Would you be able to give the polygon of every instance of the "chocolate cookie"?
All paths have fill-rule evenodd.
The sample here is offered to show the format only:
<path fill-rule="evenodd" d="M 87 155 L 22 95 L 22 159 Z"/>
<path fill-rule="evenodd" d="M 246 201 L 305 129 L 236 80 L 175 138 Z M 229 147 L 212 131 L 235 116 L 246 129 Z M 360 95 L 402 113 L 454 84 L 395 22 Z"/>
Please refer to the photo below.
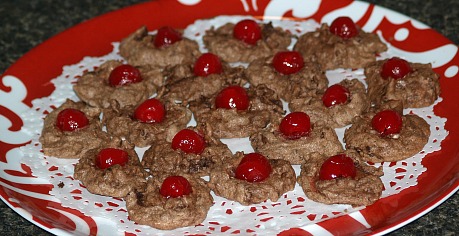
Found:
<path fill-rule="evenodd" d="M 270 159 L 269 162 L 272 168 L 272 170 L 268 178 L 260 182 L 248 182 L 248 181 L 235 178 L 235 170 L 245 155 L 241 152 L 236 153 L 234 158 L 229 161 L 220 169 L 212 170 L 210 174 L 210 181 L 208 184 L 215 194 L 222 197 L 239 202 L 243 205 L 257 204 L 269 199 L 274 202 L 278 200 L 283 194 L 294 189 L 296 182 L 296 175 L 290 163 L 284 160 L 278 160 Z"/>
<path fill-rule="evenodd" d="M 187 153 L 179 149 L 174 150 L 171 146 L 171 141 L 161 140 L 152 144 L 152 146 L 144 153 L 141 164 L 152 172 L 183 173 L 198 176 L 207 176 L 211 170 L 216 168 L 227 162 L 232 156 L 230 149 L 218 139 L 214 138 L 209 135 L 199 131 L 200 130 L 189 128 L 202 134 L 205 140 L 205 147 L 201 154 Z"/>
<path fill-rule="evenodd" d="M 330 32 L 329 26 L 327 24 L 323 24 L 320 28 L 313 32 L 306 33 L 300 36 L 293 49 L 303 54 L 304 58 L 310 58 L 320 64 L 323 70 L 327 70 L 341 68 L 359 68 L 363 67 L 367 64 L 376 60 L 376 54 L 386 51 L 387 47 L 376 34 L 364 32 L 361 28 L 356 36 L 348 39 L 344 39 Z"/>
<path fill-rule="evenodd" d="M 364 206 L 371 205 L 380 198 L 383 188 L 383 184 L 380 178 L 383 174 L 382 169 L 370 166 L 354 157 L 358 155 L 358 154 L 352 151 L 345 151 L 344 154 L 352 159 L 354 163 L 356 173 L 355 177 L 340 177 L 328 180 L 321 180 L 320 177 L 321 168 L 324 163 L 330 156 L 323 155 L 316 153 L 310 155 L 307 162 L 302 165 L 300 174 L 298 177 L 298 182 L 308 198 L 314 201 L 329 204 L 350 204 L 354 206 Z"/>
<path fill-rule="evenodd" d="M 366 66 L 365 71 L 366 80 L 368 85 L 368 94 L 372 104 L 377 106 L 385 102 L 393 100 L 400 101 L 402 102 L 404 108 L 419 108 L 432 105 L 439 96 L 440 92 L 439 75 L 432 70 L 431 64 L 412 63 L 408 63 L 412 70 L 402 78 L 396 79 L 390 77 L 385 79 L 381 76 L 382 66 L 388 59 L 380 61 L 377 61 Z"/>
<path fill-rule="evenodd" d="M 122 65 L 122 62 L 118 61 L 108 61 L 104 63 L 94 71 L 88 72 L 82 75 L 74 86 L 74 91 L 81 100 L 94 107 L 108 108 L 114 99 L 121 107 L 130 106 L 136 106 L 142 101 L 153 95 L 158 86 L 162 84 L 164 79 L 160 68 L 152 67 L 142 67 L 138 68 L 142 77 L 142 81 L 139 82 L 116 87 L 111 85 L 109 81 L 110 73 L 118 66 Z"/>
<path fill-rule="evenodd" d="M 353 118 L 368 111 L 370 103 L 367 97 L 365 85 L 356 79 L 348 80 L 346 79 L 338 83 L 348 90 L 347 101 L 341 104 L 332 105 L 329 107 L 325 106 L 324 100 L 324 96 L 328 95 L 328 90 L 326 93 L 321 92 L 307 96 L 302 96 L 294 99 L 288 104 L 290 111 L 303 111 L 309 115 L 312 123 L 314 123 L 333 128 L 339 128 L 350 124 Z M 329 95 L 331 96 L 337 96 L 336 95 Z"/>
<path fill-rule="evenodd" d="M 84 186 L 92 193 L 106 196 L 117 197 L 124 197 L 130 192 L 143 184 L 145 184 L 148 174 L 141 165 L 138 157 L 132 145 L 120 140 L 114 139 L 110 143 L 106 143 L 103 147 L 89 150 L 78 162 L 75 167 L 74 174 L 74 178 L 81 181 Z M 124 150 L 127 154 L 127 158 L 126 163 L 115 164 L 111 166 L 106 166 L 109 162 L 117 163 L 113 154 L 108 161 L 102 161 L 98 159 L 102 150 L 108 149 Z"/>
<path fill-rule="evenodd" d="M 156 48 L 153 42 L 156 36 L 148 34 L 147 28 L 143 26 L 126 38 L 122 40 L 119 47 L 120 55 L 126 59 L 131 64 L 137 66 L 149 65 L 161 67 L 173 66 L 175 65 L 192 63 L 200 54 L 198 44 L 194 41 L 187 38 L 184 38 L 170 45 L 164 47 Z"/>
<path fill-rule="evenodd" d="M 372 127 L 372 119 L 375 113 L 369 113 L 363 116 L 358 117 L 354 120 L 352 126 L 345 131 L 344 140 L 347 149 L 354 150 L 359 153 L 359 156 L 362 160 L 376 163 L 381 162 L 389 162 L 402 160 L 412 156 L 421 151 L 428 141 L 430 134 L 430 125 L 423 119 L 416 115 L 406 115 L 402 116 L 402 126 L 400 132 L 394 135 L 387 136 L 383 136 Z"/>
<path fill-rule="evenodd" d="M 265 86 L 252 86 L 246 89 L 249 103 L 248 108 L 243 110 L 222 108 L 216 108 L 216 97 L 202 97 L 197 101 L 191 103 L 190 108 L 194 113 L 198 126 L 211 132 L 214 137 L 219 138 L 240 138 L 247 137 L 256 132 L 266 127 L 272 122 L 277 120 L 285 113 L 283 109 L 281 101 L 273 91 Z"/>
<path fill-rule="evenodd" d="M 134 117 L 134 114 L 137 107 L 130 106 L 122 108 L 116 103 L 112 103 L 111 109 L 105 109 L 103 120 L 109 134 L 116 137 L 124 138 L 138 147 L 146 147 L 159 140 L 172 140 L 172 137 L 180 130 L 186 127 L 192 116 L 191 111 L 182 105 L 167 101 L 163 103 L 165 108 L 165 114 L 164 118 L 161 122 L 149 123 L 142 122 Z"/>
<path fill-rule="evenodd" d="M 91 149 L 97 148 L 101 146 L 103 142 L 109 140 L 109 136 L 104 132 L 102 130 L 102 125 L 99 118 L 101 111 L 101 109 L 88 106 L 82 102 L 75 102 L 71 100 L 67 100 L 62 105 L 51 112 L 46 116 L 41 134 L 39 140 L 42 145 L 42 148 L 45 155 L 58 157 L 59 158 L 80 158 L 86 155 L 86 152 Z M 56 124 L 57 122 L 57 118 L 60 112 L 67 109 L 75 109 L 84 113 L 84 114 L 88 120 L 88 125 L 82 128 L 77 129 L 73 131 L 64 131 L 58 128 Z"/>
<path fill-rule="evenodd" d="M 130 219 L 139 224 L 148 225 L 155 228 L 165 230 L 169 230 L 181 227 L 198 225 L 206 218 L 208 210 L 213 204 L 213 199 L 206 184 L 202 179 L 188 175 L 180 175 L 187 179 L 191 186 L 191 193 L 180 197 L 171 197 L 167 198 L 160 194 L 160 190 L 163 182 L 169 175 L 154 175 L 144 187 L 136 188 L 126 196 L 126 206 Z"/>
<path fill-rule="evenodd" d="M 261 30 L 261 39 L 257 41 L 255 45 L 248 44 L 238 39 L 233 36 L 233 30 L 236 24 L 228 23 L 216 29 L 212 28 L 205 33 L 203 40 L 206 47 L 209 51 L 220 56 L 224 60 L 228 62 L 251 62 L 257 59 L 271 56 L 272 55 L 279 51 L 287 49 L 291 42 L 291 34 L 279 27 L 273 27 L 271 23 L 258 23 Z"/>
<path fill-rule="evenodd" d="M 273 57 L 269 57 L 256 60 L 251 63 L 246 70 L 247 77 L 250 83 L 255 86 L 264 85 L 271 89 L 282 99 L 287 102 L 289 102 L 293 99 L 311 92 L 312 91 L 324 91 L 328 86 L 328 80 L 318 64 L 307 60 L 304 61 L 304 67 L 296 73 L 290 74 L 282 74 L 276 71 L 276 70 L 273 66 Z"/>
<path fill-rule="evenodd" d="M 305 162 L 310 154 L 316 152 L 325 155 L 330 155 L 342 151 L 343 147 L 337 136 L 334 129 L 327 127 L 313 124 L 311 130 L 308 135 L 292 140 L 285 137 L 279 130 L 279 121 L 265 129 L 250 136 L 250 141 L 255 151 L 260 153 L 271 159 L 281 159 L 289 161 L 292 164 L 301 164 Z"/>

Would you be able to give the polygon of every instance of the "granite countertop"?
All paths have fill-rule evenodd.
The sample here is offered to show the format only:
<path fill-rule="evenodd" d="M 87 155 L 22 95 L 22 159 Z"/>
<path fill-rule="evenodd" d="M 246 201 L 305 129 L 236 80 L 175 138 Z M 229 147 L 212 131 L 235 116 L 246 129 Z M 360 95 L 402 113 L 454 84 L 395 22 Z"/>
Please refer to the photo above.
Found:
<path fill-rule="evenodd" d="M 0 73 L 2 73 L 12 64 L 25 53 L 43 41 L 64 30 L 90 18 L 136 3 L 146 1 L 134 0 L 107 0 L 103 1 L 81 0 L 77 1 L 69 0 L 1 0 L 0 5 Z M 437 30 L 458 45 L 459 41 L 459 2 L 455 0 L 427 0 L 423 1 L 411 0 L 372 0 L 368 2 L 380 5 L 409 16 L 422 22 Z M 459 228 L 459 194 L 457 193 L 445 202 L 419 219 L 391 233 L 393 235 L 456 235 Z M 33 235 L 38 236 L 50 234 L 29 222 L 20 216 L 2 202 L 0 200 L 0 235 Z"/>

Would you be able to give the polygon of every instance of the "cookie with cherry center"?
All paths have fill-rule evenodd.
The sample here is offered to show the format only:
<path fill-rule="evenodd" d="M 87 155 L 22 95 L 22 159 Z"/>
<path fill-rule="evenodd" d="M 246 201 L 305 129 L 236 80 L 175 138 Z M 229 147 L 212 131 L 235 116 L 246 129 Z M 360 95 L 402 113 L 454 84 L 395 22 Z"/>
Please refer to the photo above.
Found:
<path fill-rule="evenodd" d="M 198 126 L 207 131 L 217 138 L 241 138 L 248 137 L 259 130 L 264 128 L 281 117 L 285 113 L 283 109 L 281 101 L 273 91 L 265 86 L 251 86 L 247 88 L 236 85 L 232 85 L 222 89 L 219 93 L 211 97 L 202 97 L 198 100 L 190 103 L 190 109 L 192 110 Z"/>
<path fill-rule="evenodd" d="M 76 94 L 81 100 L 94 107 L 108 108 L 114 100 L 122 107 L 139 105 L 138 104 L 151 96 L 156 92 L 158 87 L 164 83 L 164 77 L 162 73 L 162 68 L 145 66 L 146 67 L 135 67 L 129 64 L 124 64 L 120 61 L 112 60 L 104 63 L 92 71 L 85 72 L 78 80 L 73 88 Z"/>
<path fill-rule="evenodd" d="M 286 51 L 281 51 L 270 57 L 262 58 L 256 60 L 249 64 L 249 65 L 245 72 L 251 85 L 257 86 L 260 85 L 264 85 L 271 89 L 282 99 L 287 102 L 289 102 L 293 99 L 302 96 L 307 96 L 310 92 L 323 91 L 328 87 L 328 80 L 318 64 L 302 56 L 299 52 L 284 50 Z"/>
<path fill-rule="evenodd" d="M 77 102 L 67 99 L 63 104 L 51 112 L 45 117 L 42 131 L 39 140 L 42 145 L 43 153 L 48 156 L 54 156 L 60 158 L 73 158 L 77 159 L 83 157 L 89 149 L 99 148 L 103 142 L 109 140 L 109 136 L 102 130 L 102 125 L 100 119 L 101 109 L 89 106 L 82 102 Z"/>
<path fill-rule="evenodd" d="M 119 47 L 120 55 L 127 60 L 128 63 L 135 66 L 143 66 L 147 65 L 161 68 L 175 65 L 192 63 L 197 56 L 201 54 L 199 51 L 199 45 L 194 41 L 183 36 L 183 30 L 171 27 L 172 26 L 163 26 L 152 33 L 148 32 L 147 27 L 142 26 L 130 35 L 122 40 Z"/>
<path fill-rule="evenodd" d="M 202 97 L 210 97 L 216 94 L 223 88 L 230 85 L 238 85 L 242 86 L 247 83 L 247 80 L 242 67 L 232 67 L 218 56 L 212 53 L 204 53 L 198 57 L 190 64 L 183 64 L 168 68 L 165 69 L 166 84 L 159 92 L 158 96 L 168 100 L 180 101 L 185 104 L 196 100 Z"/>
<path fill-rule="evenodd" d="M 250 136 L 250 141 L 255 151 L 260 153 L 271 159 L 279 159 L 286 160 L 292 164 L 302 164 L 307 161 L 308 156 L 315 152 L 325 155 L 331 155 L 335 153 L 343 151 L 343 146 L 339 140 L 337 135 L 334 129 L 329 127 L 318 124 L 312 123 L 309 115 L 303 112 L 292 112 L 266 128 Z"/>
<path fill-rule="evenodd" d="M 415 63 L 409 62 L 402 58 L 395 57 L 375 62 L 367 65 L 364 70 L 368 87 L 368 92 L 369 98 L 374 106 L 377 106 L 388 101 L 392 101 L 396 100 L 402 102 L 404 108 L 419 108 L 432 105 L 438 98 L 440 94 L 439 76 L 432 68 L 431 64 Z"/>
<path fill-rule="evenodd" d="M 227 161 L 220 169 L 215 169 L 211 171 L 208 185 L 215 194 L 230 200 L 236 201 L 243 205 L 257 204 L 269 200 L 275 203 L 285 193 L 294 189 L 296 182 L 296 175 L 290 163 L 284 160 L 269 159 L 258 153 L 251 153 L 245 154 L 242 152 L 237 152 L 232 159 Z"/>
<path fill-rule="evenodd" d="M 325 23 L 318 29 L 312 32 L 308 32 L 300 36 L 293 49 L 298 51 L 306 58 L 310 58 L 320 64 L 323 70 L 328 70 L 340 68 L 362 68 L 368 63 L 375 61 L 378 54 L 387 50 L 387 46 L 381 40 L 377 34 L 363 31 L 350 17 L 342 16 L 337 18 L 329 25 Z"/>
<path fill-rule="evenodd" d="M 125 197 L 126 205 L 130 220 L 142 225 L 146 225 L 163 230 L 170 230 L 182 227 L 198 225 L 204 221 L 210 208 L 213 204 L 213 198 L 208 187 L 203 179 L 191 175 L 181 174 L 174 175 L 166 174 L 157 174 L 148 180 L 147 184 L 139 188 L 135 188 Z"/>
<path fill-rule="evenodd" d="M 159 140 L 153 143 L 149 149 L 145 151 L 141 162 L 144 167 L 148 169 L 153 173 L 159 172 L 174 173 L 183 173 L 196 176 L 207 176 L 211 170 L 220 166 L 232 158 L 232 153 L 228 147 L 218 139 L 213 137 L 201 130 L 192 127 L 188 127 L 177 132 L 171 141 L 163 140 Z"/>
<path fill-rule="evenodd" d="M 155 98 L 150 98 L 143 101 L 137 106 L 120 107 L 117 103 L 113 103 L 110 109 L 105 109 L 104 114 L 103 121 L 107 129 L 107 133 L 113 136 L 125 139 L 138 147 L 146 147 L 159 140 L 171 140 L 176 133 L 185 127 L 191 119 L 192 114 L 190 110 L 184 106 L 170 101 L 165 101 Z"/>
<path fill-rule="evenodd" d="M 80 181 L 87 189 L 90 193 L 107 196 L 116 197 L 124 197 L 134 189 L 146 183 L 146 179 L 149 175 L 142 166 L 133 145 L 119 139 L 114 139 L 104 144 L 102 147 L 89 150 L 79 161 L 75 166 L 74 173 L 74 178 Z"/>
<path fill-rule="evenodd" d="M 270 23 L 266 23 L 253 19 L 243 19 L 235 23 L 227 23 L 215 29 L 214 27 L 206 31 L 205 35 L 203 37 L 203 41 L 208 51 L 218 55 L 224 60 L 228 62 L 240 62 L 249 63 L 257 59 L 271 56 L 279 51 L 286 50 L 290 44 L 292 39 L 291 33 L 279 27 L 275 27 Z"/>
<path fill-rule="evenodd" d="M 310 117 L 312 123 L 320 123 L 327 127 L 338 128 L 351 124 L 353 118 L 362 114 L 368 111 L 370 107 L 370 103 L 367 96 L 365 85 L 357 79 L 350 80 L 346 79 L 327 88 L 324 92 L 312 93 L 311 95 L 294 98 L 288 105 L 291 112 L 300 111 L 307 113 Z"/>
<path fill-rule="evenodd" d="M 414 114 L 408 114 L 404 115 L 398 111 L 390 109 L 386 109 L 375 112 L 371 112 L 356 118 L 353 122 L 351 127 L 347 129 L 344 134 L 344 140 L 346 148 L 351 150 L 355 150 L 363 161 L 367 161 L 375 163 L 398 161 L 408 158 L 422 151 L 429 139 L 430 133 L 430 125 L 422 118 Z"/>
<path fill-rule="evenodd" d="M 383 174 L 382 168 L 375 168 L 356 158 L 359 154 L 352 150 L 346 150 L 346 151 L 331 155 L 324 155 L 317 153 L 313 153 L 309 156 L 308 161 L 301 165 L 301 171 L 298 177 L 298 182 L 308 198 L 314 201 L 329 204 L 350 204 L 354 206 L 363 206 L 370 205 L 377 201 L 381 196 L 384 187 L 380 178 Z"/>

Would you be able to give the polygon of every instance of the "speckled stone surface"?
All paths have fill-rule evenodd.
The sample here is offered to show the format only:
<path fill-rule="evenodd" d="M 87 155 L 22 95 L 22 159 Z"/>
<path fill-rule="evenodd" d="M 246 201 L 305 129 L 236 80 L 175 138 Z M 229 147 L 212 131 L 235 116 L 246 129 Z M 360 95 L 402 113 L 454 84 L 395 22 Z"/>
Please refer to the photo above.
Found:
<path fill-rule="evenodd" d="M 0 0 L 0 73 L 2 73 L 12 64 L 25 53 L 43 41 L 64 30 L 90 18 L 136 3 L 146 1 L 132 0 L 106 0 L 102 1 L 90 0 Z M 455 43 L 459 45 L 459 0 L 427 0 L 423 1 L 415 0 L 371 0 L 370 2 L 393 10 L 409 16 L 422 22 L 437 30 Z M 391 233 L 391 235 L 457 235 L 459 231 L 459 194 L 456 193 L 444 203 L 422 217 Z M 30 235 L 41 236 L 50 234 L 21 217 L 1 201 L 0 206 L 0 235 Z"/>

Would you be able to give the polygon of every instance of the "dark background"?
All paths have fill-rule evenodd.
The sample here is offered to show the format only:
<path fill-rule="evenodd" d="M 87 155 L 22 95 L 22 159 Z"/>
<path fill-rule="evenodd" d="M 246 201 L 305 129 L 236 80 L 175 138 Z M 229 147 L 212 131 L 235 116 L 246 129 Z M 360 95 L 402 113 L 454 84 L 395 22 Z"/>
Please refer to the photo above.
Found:
<path fill-rule="evenodd" d="M 81 22 L 102 14 L 111 11 L 136 3 L 146 1 L 134 0 L 40 0 L 0 0 L 0 74 L 24 54 L 31 49 L 54 35 Z M 459 41 L 459 0 L 428 0 L 424 1 L 418 0 L 372 0 L 367 1 L 393 10 L 409 16 L 422 22 L 435 29 L 458 45 Z M 390 235 L 456 235 L 459 228 L 459 216 L 458 212 L 459 200 L 459 194 L 455 193 L 450 199 L 419 219 L 395 231 Z M 50 234 L 21 217 L 0 200 L 0 235 L 30 235 L 41 236 Z"/>

